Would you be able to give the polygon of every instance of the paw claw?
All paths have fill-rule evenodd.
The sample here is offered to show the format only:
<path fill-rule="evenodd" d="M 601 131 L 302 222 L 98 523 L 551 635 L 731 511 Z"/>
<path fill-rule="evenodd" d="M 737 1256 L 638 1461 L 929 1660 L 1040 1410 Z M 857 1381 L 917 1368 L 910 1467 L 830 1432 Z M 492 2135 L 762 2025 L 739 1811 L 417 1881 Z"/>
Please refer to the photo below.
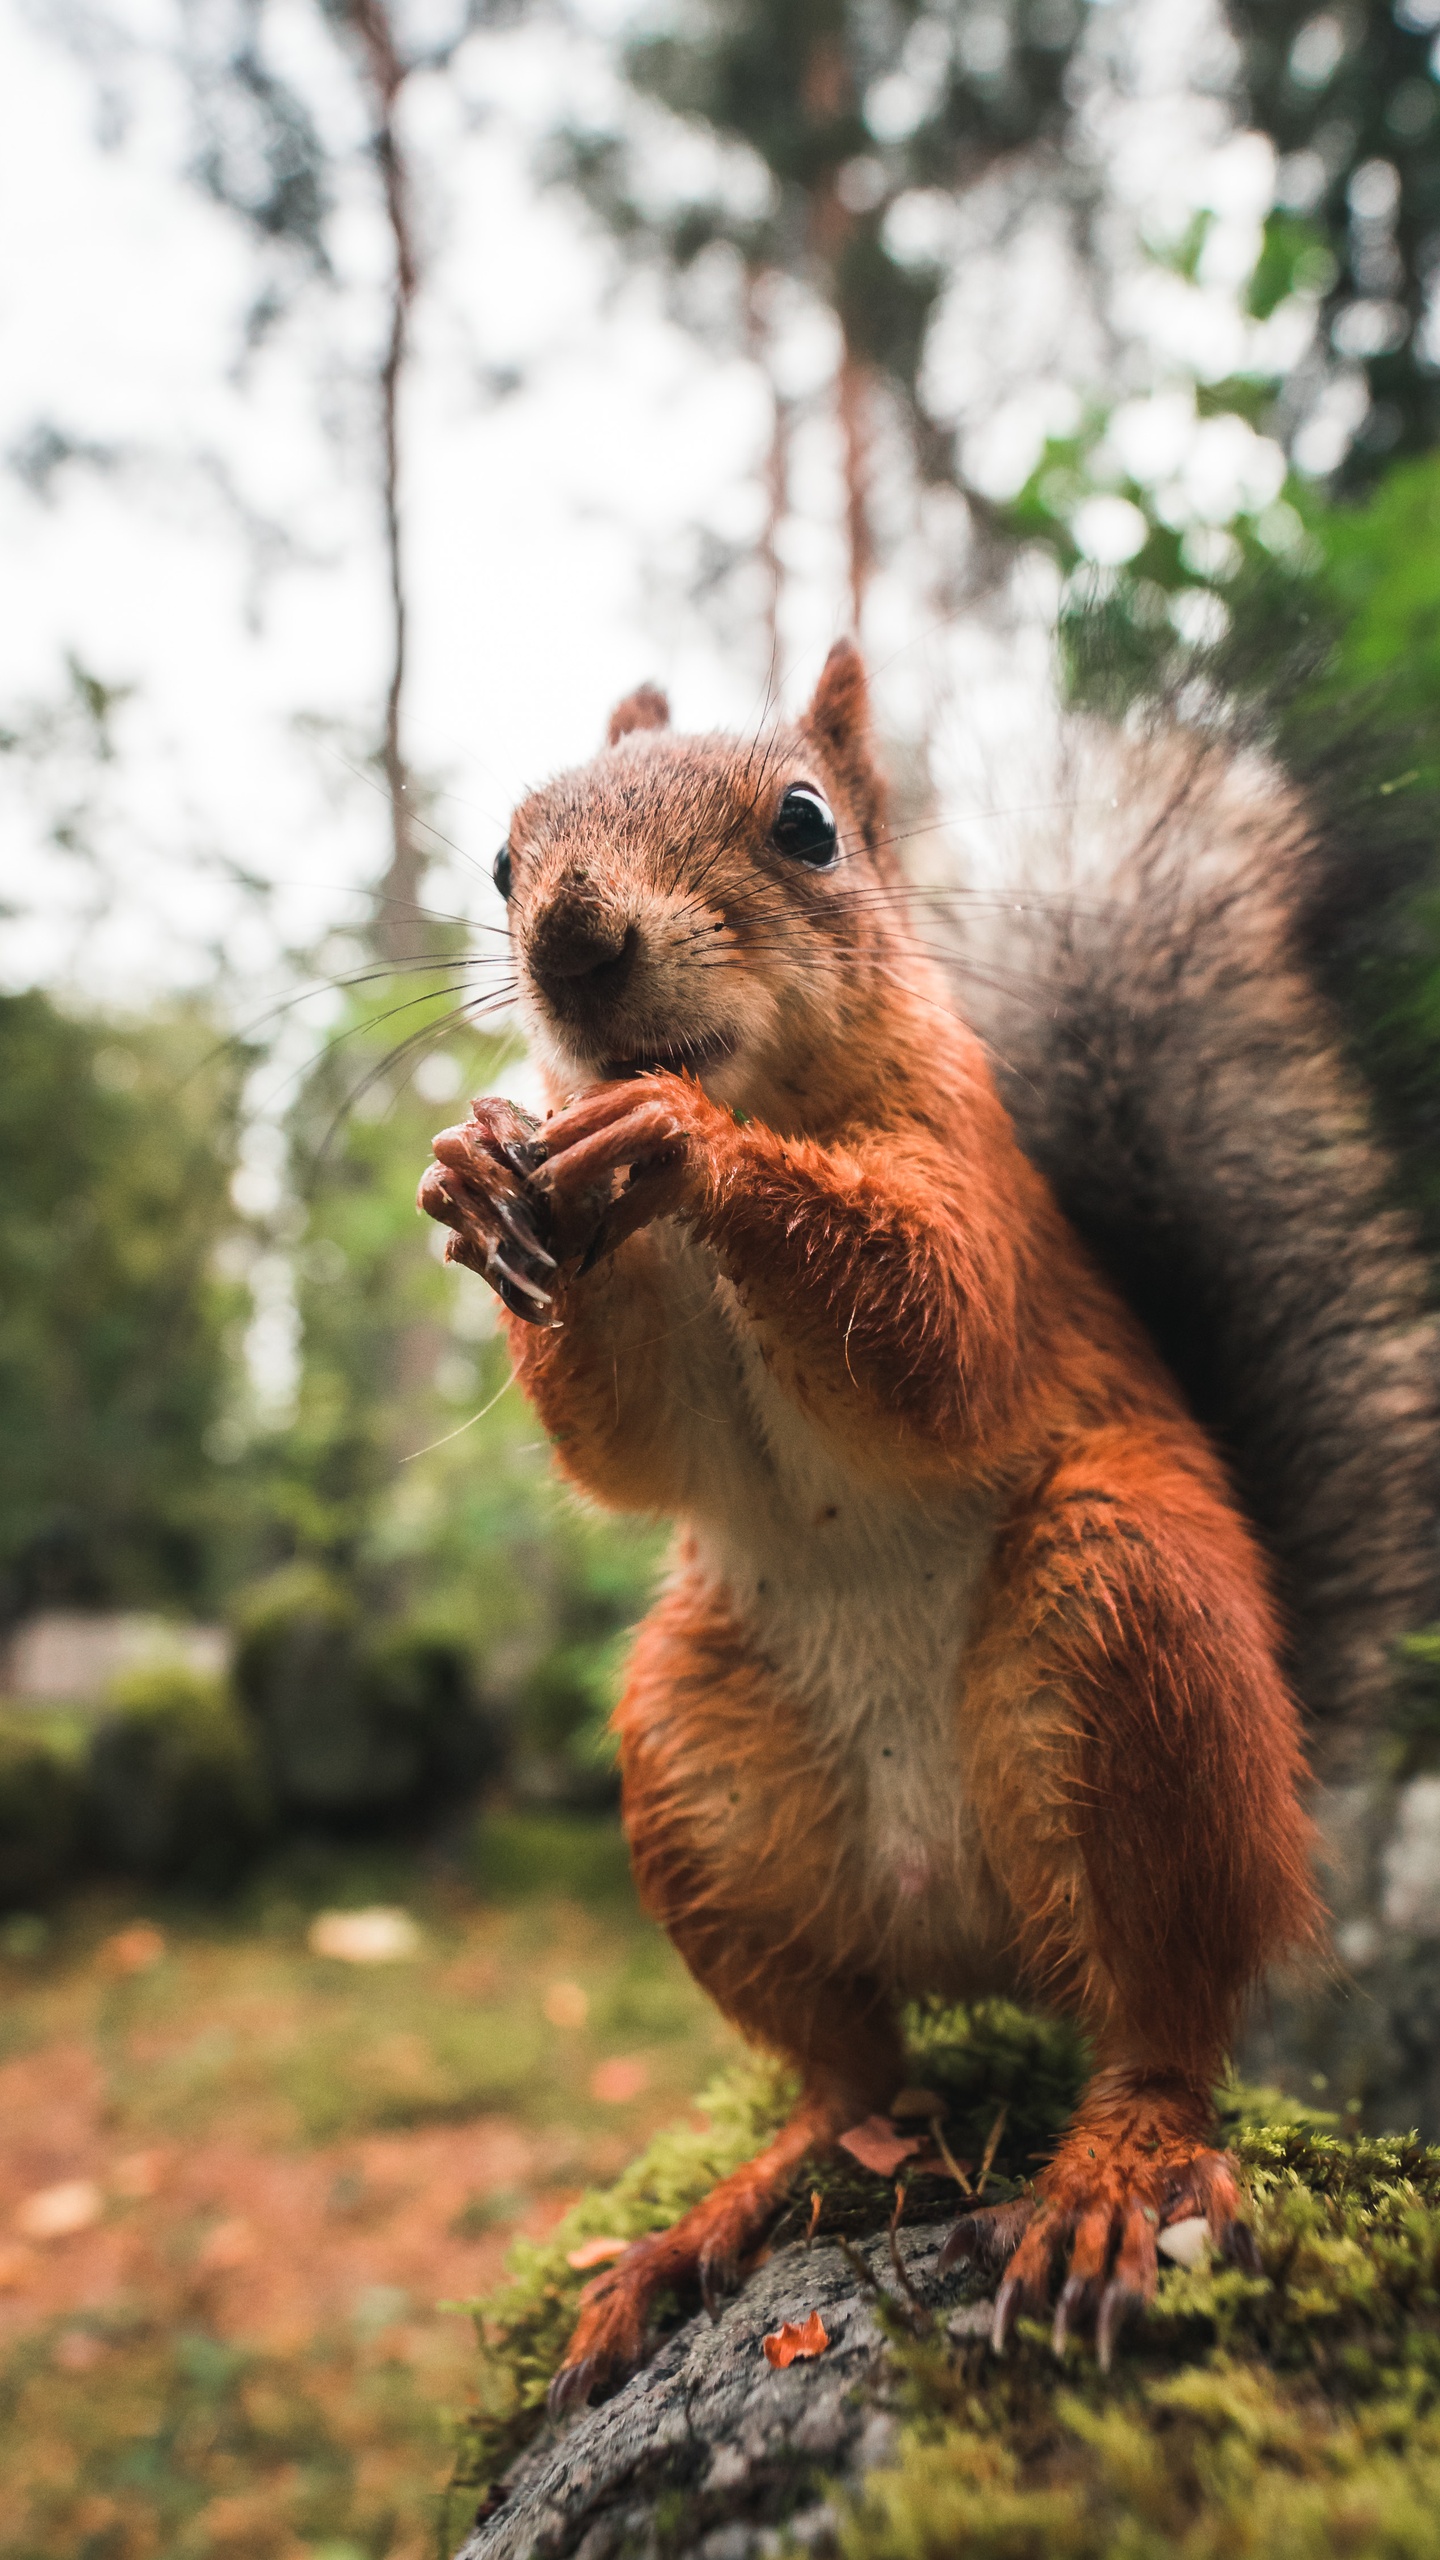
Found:
<path fill-rule="evenodd" d="M 1258 2275 L 1264 2271 L 1259 2248 L 1253 2228 L 1246 2222 L 1230 2221 L 1218 2235 L 1218 2246 L 1222 2260 L 1246 2273 Z"/>
<path fill-rule="evenodd" d="M 542 1308 L 549 1307 L 551 1294 L 515 1267 L 502 1253 L 492 1248 L 489 1257 L 489 1268 L 514 1288 L 518 1289 L 536 1305 Z"/>
<path fill-rule="evenodd" d="M 1115 2344 L 1126 2322 L 1145 2306 L 1145 2296 L 1117 2276 L 1105 2287 L 1096 2321 L 1096 2354 L 1101 2373 L 1108 2374 L 1111 2369 Z"/>
<path fill-rule="evenodd" d="M 547 2408 L 551 2419 L 560 2422 L 573 2411 L 587 2405 L 600 2376 L 599 2362 L 593 2357 L 585 2357 L 572 2364 L 561 2367 L 552 2379 L 547 2392 Z"/>
<path fill-rule="evenodd" d="M 1008 2262 L 1033 2217 L 1033 2202 L 1027 2197 L 1005 2205 L 981 2208 L 959 2218 L 944 2242 L 938 2260 L 938 2272 L 945 2273 L 958 2264 L 970 2263 L 986 2274 L 998 2273 Z"/>
<path fill-rule="evenodd" d="M 1003 2355 L 1023 2302 L 1024 2288 L 1020 2279 L 1012 2274 L 1003 2281 L 996 2296 L 990 2338 L 991 2350 L 997 2355 Z"/>
<path fill-rule="evenodd" d="M 970 2215 L 962 2218 L 955 2223 L 942 2245 L 937 2262 L 937 2271 L 943 2275 L 957 2265 L 976 2261 L 980 2253 L 980 2241 L 977 2229 L 977 2217 Z"/>
<path fill-rule="evenodd" d="M 541 1242 L 536 1222 L 527 1203 L 496 1192 L 491 1205 L 525 1259 L 545 1272 L 553 1272 L 558 1266 L 555 1258 Z"/>
<path fill-rule="evenodd" d="M 1051 2341 L 1052 2351 L 1057 2358 L 1063 2358 L 1072 2327 L 1085 2319 L 1093 2304 L 1095 2288 L 1091 2278 L 1072 2274 L 1063 2286 L 1055 2311 Z"/>
<path fill-rule="evenodd" d="M 712 2322 L 718 2318 L 726 2300 L 736 2289 L 739 2271 L 736 2260 L 729 2253 L 702 2256 L 698 2269 L 702 2304 Z"/>

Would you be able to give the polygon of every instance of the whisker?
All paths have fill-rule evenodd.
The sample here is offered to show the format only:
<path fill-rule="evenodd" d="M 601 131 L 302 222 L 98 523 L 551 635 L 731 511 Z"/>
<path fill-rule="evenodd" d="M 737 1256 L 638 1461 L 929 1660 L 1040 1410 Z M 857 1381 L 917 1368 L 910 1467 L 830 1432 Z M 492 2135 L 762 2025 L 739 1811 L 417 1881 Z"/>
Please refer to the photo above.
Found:
<path fill-rule="evenodd" d="M 348 1093 L 328 1124 L 316 1151 L 316 1161 L 324 1161 L 332 1139 L 362 1098 L 407 1058 L 417 1057 L 432 1041 L 461 1021 L 477 1019 L 506 999 L 493 997 L 482 1004 L 467 1001 L 456 1006 L 437 1020 L 426 1024 L 390 1049 Z M 436 991 L 445 994 L 459 992 L 458 988 Z M 395 1008 L 396 1013 L 409 1008 Z"/>
<path fill-rule="evenodd" d="M 440 830 L 418 809 L 407 804 L 407 813 L 412 823 L 423 827 L 440 843 L 483 878 L 489 877 L 486 866 Z M 327 742 L 321 742 L 351 776 L 363 783 L 389 804 L 391 796 L 388 786 L 353 763 Z"/>

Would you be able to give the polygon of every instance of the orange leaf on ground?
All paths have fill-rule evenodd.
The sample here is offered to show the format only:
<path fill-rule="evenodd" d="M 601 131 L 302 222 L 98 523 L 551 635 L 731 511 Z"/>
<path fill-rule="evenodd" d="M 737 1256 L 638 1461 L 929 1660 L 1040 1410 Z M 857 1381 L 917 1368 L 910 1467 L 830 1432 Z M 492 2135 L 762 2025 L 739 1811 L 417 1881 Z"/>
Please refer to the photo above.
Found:
<path fill-rule="evenodd" d="M 777 2332 L 765 2335 L 762 2343 L 765 2356 L 772 2367 L 783 2369 L 798 2359 L 812 2359 L 824 2353 L 831 2342 L 818 2310 L 811 2312 L 803 2323 L 786 2321 Z"/>
<path fill-rule="evenodd" d="M 897 2135 L 885 2117 L 872 2115 L 839 2137 L 840 2145 L 862 2166 L 882 2176 L 887 2176 L 901 2163 L 923 2147 L 922 2137 Z"/>
<path fill-rule="evenodd" d="M 636 2057 L 614 2057 L 599 2064 L 592 2074 L 589 2083 L 590 2096 L 603 2103 L 625 2104 L 642 2094 L 649 2084 L 649 2070 L 645 2062 Z"/>
<path fill-rule="evenodd" d="M 581 2029 L 588 2023 L 589 2001 L 582 1987 L 570 1980 L 557 1980 L 547 1986 L 542 1999 L 543 2014 L 551 2025 L 566 2029 Z"/>
<path fill-rule="evenodd" d="M 121 1978 L 146 1971 L 162 1960 L 166 1952 L 166 1942 L 163 1932 L 151 1922 L 139 1921 L 112 1935 L 104 1941 L 98 1951 L 97 1962 L 103 1972 Z"/>
<path fill-rule="evenodd" d="M 257 2238 L 252 2226 L 243 2218 L 231 2217 L 221 2221 L 209 2231 L 197 2252 L 196 2265 L 207 2273 L 229 2272 L 246 2264 L 256 2254 Z"/>
<path fill-rule="evenodd" d="M 570 2268 L 581 2271 L 611 2263 L 623 2255 L 630 2244 L 627 2240 L 617 2237 L 597 2237 L 586 2241 L 566 2253 L 566 2263 Z"/>

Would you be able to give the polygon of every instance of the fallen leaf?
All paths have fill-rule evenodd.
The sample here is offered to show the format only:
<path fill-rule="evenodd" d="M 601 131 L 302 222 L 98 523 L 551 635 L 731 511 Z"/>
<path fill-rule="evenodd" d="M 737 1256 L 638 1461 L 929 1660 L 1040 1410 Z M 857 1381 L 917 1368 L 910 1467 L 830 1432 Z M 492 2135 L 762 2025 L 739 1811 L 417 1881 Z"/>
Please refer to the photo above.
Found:
<path fill-rule="evenodd" d="M 130 2200 L 145 2200 L 157 2194 L 160 2188 L 166 2163 L 166 2154 L 161 2149 L 150 2149 L 128 2154 L 116 2163 L 111 2173 L 110 2184 L 114 2194 Z"/>
<path fill-rule="evenodd" d="M 322 1912 L 315 1917 L 306 1936 L 309 1949 L 314 1954 L 349 1963 L 385 1963 L 412 1958 L 420 1952 L 421 1934 L 412 1916 L 402 1909 L 379 1906 L 356 1910 Z"/>
<path fill-rule="evenodd" d="M 221 2221 L 209 2231 L 197 2252 L 196 2264 L 202 2270 L 212 2273 L 232 2271 L 245 2263 L 255 2254 L 256 2240 L 251 2225 L 239 2217 Z"/>
<path fill-rule="evenodd" d="M 582 2243 L 566 2253 L 566 2262 L 573 2270 L 582 2271 L 612 2263 L 625 2253 L 630 2244 L 627 2240 L 617 2237 L 596 2237 Z"/>
<path fill-rule="evenodd" d="M 85 2542 L 108 2532 L 120 2519 L 121 2510 L 116 2500 L 109 2496 L 97 2493 L 84 2498 L 71 2512 L 73 2528 Z"/>
<path fill-rule="evenodd" d="M 891 2117 L 899 2119 L 941 2119 L 946 2114 L 946 2103 L 939 2095 L 926 2089 L 908 2086 L 901 2090 L 893 2100 L 888 2111 Z"/>
<path fill-rule="evenodd" d="M 140 1921 L 106 1938 L 98 1951 L 97 1961 L 102 1969 L 113 1976 L 127 1977 L 149 1969 L 165 1957 L 166 1943 L 163 1932 L 151 1922 Z"/>
<path fill-rule="evenodd" d="M 818 2310 L 811 2312 L 803 2323 L 787 2321 L 775 2332 L 766 2335 L 762 2342 L 765 2355 L 772 2368 L 785 2369 L 797 2359 L 813 2359 L 824 2353 L 831 2342 Z"/>
<path fill-rule="evenodd" d="M 579 2029 L 586 2025 L 589 2013 L 588 1997 L 582 1987 L 572 1981 L 558 1980 L 547 1986 L 542 1999 L 542 2011 L 548 2023 L 562 2029 Z"/>
<path fill-rule="evenodd" d="M 66 2181 L 35 2192 L 23 2201 L 14 2217 L 15 2227 L 26 2239 L 47 2241 L 68 2237 L 98 2222 L 103 2210 L 103 2198 L 99 2186 L 88 2180 Z"/>
<path fill-rule="evenodd" d="M 900 2163 L 924 2147 L 922 2137 L 897 2135 L 885 2117 L 873 2114 L 839 2137 L 840 2145 L 862 2166 L 882 2176 L 889 2176 Z"/>
<path fill-rule="evenodd" d="M 591 2075 L 589 2086 L 590 2095 L 601 2103 L 624 2104 L 641 2094 L 649 2084 L 649 2069 L 639 2058 L 615 2057 L 601 2063 Z"/>

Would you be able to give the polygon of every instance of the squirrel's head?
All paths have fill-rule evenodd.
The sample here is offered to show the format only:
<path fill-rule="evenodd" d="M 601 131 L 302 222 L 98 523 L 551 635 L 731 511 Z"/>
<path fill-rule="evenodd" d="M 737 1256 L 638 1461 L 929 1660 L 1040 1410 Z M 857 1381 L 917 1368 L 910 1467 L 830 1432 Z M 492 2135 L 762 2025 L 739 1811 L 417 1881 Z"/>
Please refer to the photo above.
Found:
<path fill-rule="evenodd" d="M 865 673 L 853 644 L 835 644 L 804 716 L 750 743 L 726 736 L 675 737 L 664 696 L 648 685 L 617 705 L 602 754 L 527 798 L 516 811 L 495 875 L 508 904 L 526 1014 L 538 1049 L 559 1090 L 660 1066 L 693 1071 L 717 1099 L 795 1125 L 838 1096 L 849 1078 L 844 1052 L 879 999 L 887 914 L 899 885 L 884 839 L 883 790 L 874 759 Z"/>

